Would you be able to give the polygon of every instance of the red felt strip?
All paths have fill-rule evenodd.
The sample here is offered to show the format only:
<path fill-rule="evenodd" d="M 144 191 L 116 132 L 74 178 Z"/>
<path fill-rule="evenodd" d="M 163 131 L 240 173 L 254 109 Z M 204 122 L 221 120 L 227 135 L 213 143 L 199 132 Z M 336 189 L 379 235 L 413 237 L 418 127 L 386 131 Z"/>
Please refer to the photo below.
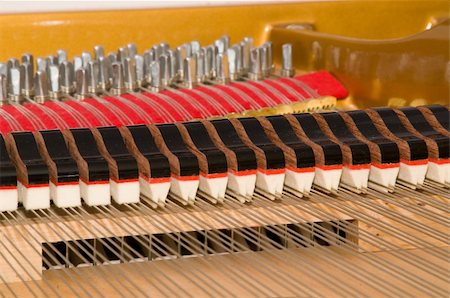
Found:
<path fill-rule="evenodd" d="M 42 123 L 44 125 L 45 129 L 54 129 L 58 128 L 57 122 L 53 118 L 53 117 L 46 113 L 44 109 L 39 105 L 35 104 L 25 104 L 22 106 L 32 112 L 35 116 L 37 116 Z"/>
<path fill-rule="evenodd" d="M 63 107 L 69 107 L 65 103 L 45 102 L 44 105 L 45 106 L 49 109 L 50 109 L 60 116 L 66 123 L 68 127 L 73 128 L 83 127 L 84 120 L 77 120 L 76 116 L 68 110 Z M 84 114 L 80 116 L 84 118 Z M 80 121 L 83 121 L 83 122 L 80 123 Z"/>
<path fill-rule="evenodd" d="M 282 94 L 292 102 L 299 101 L 303 99 L 304 98 L 299 98 L 290 93 L 287 89 L 288 88 L 283 88 L 283 85 L 277 80 L 264 80 L 264 82 L 272 87 Z"/>
<path fill-rule="evenodd" d="M 9 120 L 8 118 L 4 116 L 0 113 L 0 133 L 5 136 L 6 136 L 7 133 L 13 130 L 14 124 L 13 126 L 12 122 L 10 126 Z M 6 113 L 5 111 L 4 113 Z"/>
<path fill-rule="evenodd" d="M 170 115 L 174 122 L 175 121 L 182 121 L 183 119 L 182 115 L 178 112 L 176 108 L 174 107 L 169 103 L 165 101 L 159 96 L 156 94 L 145 92 L 141 93 L 151 101 L 158 105 Z M 165 118 L 168 115 L 159 115 L 159 117 Z"/>
<path fill-rule="evenodd" d="M 164 118 L 160 115 L 161 113 L 156 110 L 159 105 L 154 104 L 152 101 L 147 98 L 145 99 L 138 98 L 135 96 L 131 94 L 124 94 L 120 96 L 128 100 L 141 108 L 142 111 L 147 114 L 150 119 L 151 117 L 151 121 L 150 123 L 162 123 Z"/>
<path fill-rule="evenodd" d="M 297 76 L 294 78 L 306 84 L 311 88 L 315 90 L 319 95 L 324 96 L 333 96 L 339 99 L 345 98 L 348 96 L 348 92 L 340 82 L 332 75 L 326 71 L 322 70 L 322 71 L 315 72 L 303 75 Z"/>
<path fill-rule="evenodd" d="M 297 76 L 291 79 L 287 78 L 269 79 L 259 82 L 236 82 L 226 85 L 214 85 L 210 87 L 198 86 L 195 90 L 181 89 L 176 92 L 165 90 L 159 93 L 153 93 L 143 92 L 139 95 L 125 94 L 119 98 L 111 96 L 105 97 L 103 101 L 89 98 L 80 102 L 71 100 L 58 103 L 52 102 L 46 102 L 43 106 L 32 104 L 25 104 L 21 107 L 11 106 L 4 106 L 0 108 L 8 117 L 0 113 L 0 132 L 4 134 L 17 130 L 34 131 L 41 129 L 56 129 L 84 127 L 93 127 L 114 125 L 119 127 L 125 125 L 175 122 L 229 114 L 253 109 L 269 107 L 286 102 L 286 99 L 293 102 L 313 97 L 330 95 L 339 98 L 345 98 L 348 93 L 338 80 L 324 70 L 314 73 Z M 15 125 L 15 121 L 21 125 Z M 11 119 L 15 119 L 14 123 Z"/>
<path fill-rule="evenodd" d="M 230 86 L 233 86 L 231 87 L 236 88 L 245 93 L 253 99 L 254 99 L 257 104 L 260 108 L 264 108 L 268 106 L 269 105 L 265 100 L 248 88 L 243 84 L 231 83 Z"/>
<path fill-rule="evenodd" d="M 188 89 L 180 89 L 179 91 L 191 97 L 192 98 L 202 106 L 211 116 L 215 116 L 220 115 L 220 113 L 218 109 L 214 104 L 214 102 L 209 101 L 205 98 L 193 91 Z"/>
<path fill-rule="evenodd" d="M 249 101 L 236 91 L 240 90 L 228 85 L 217 85 L 213 87 L 217 88 L 215 89 L 219 89 L 224 92 L 230 97 L 233 99 L 236 104 L 240 107 L 242 112 L 243 111 L 253 109 L 257 109 L 257 105 L 251 96 L 246 96 L 252 101 Z"/>
<path fill-rule="evenodd" d="M 82 114 L 87 121 L 91 126 L 92 127 L 105 126 L 109 124 L 107 123 L 103 123 L 101 118 L 97 117 L 84 103 L 72 100 L 64 102 L 64 103 L 69 106 L 76 110 L 81 114 Z"/>
<path fill-rule="evenodd" d="M 197 87 L 199 88 L 196 89 L 206 94 L 215 99 L 216 102 L 222 106 L 225 111 L 227 111 L 227 113 L 234 113 L 239 111 L 231 105 L 228 101 L 222 98 L 219 94 L 220 92 L 217 90 L 213 90 L 216 88 Z"/>
<path fill-rule="evenodd" d="M 129 100 L 121 100 L 117 98 L 112 96 L 107 96 L 109 97 L 105 97 L 105 100 L 117 107 L 123 112 L 127 115 L 132 124 L 142 124 L 146 122 L 138 114 L 139 112 L 134 109 L 128 101 Z M 122 122 L 119 122 L 118 127 L 122 126 Z"/>
<path fill-rule="evenodd" d="M 189 119 L 184 119 L 187 120 L 194 118 L 194 119 L 203 118 L 202 113 L 199 107 L 192 103 L 193 99 L 186 95 L 186 98 L 174 92 L 167 90 L 168 91 L 163 91 L 163 94 L 170 97 L 173 101 L 177 102 L 187 113 L 189 115 Z"/>
<path fill-rule="evenodd" d="M 262 91 L 265 94 L 274 102 L 276 103 L 276 105 L 284 103 L 282 98 L 281 97 L 276 95 L 267 87 L 263 81 L 259 82 L 255 82 L 249 81 L 248 83 Z"/>
<path fill-rule="evenodd" d="M 94 99 L 87 99 L 83 100 L 83 102 L 90 105 L 98 111 L 105 117 L 106 117 L 109 123 L 109 125 L 114 126 L 119 126 L 132 124 L 130 120 L 128 120 L 127 116 L 123 115 L 115 110 L 111 108 L 110 108 L 108 104 L 102 103 Z"/>
<path fill-rule="evenodd" d="M 21 130 L 26 131 L 33 131 L 37 130 L 32 123 L 19 109 L 18 107 L 14 106 L 5 106 L 1 108 L 11 115 L 21 126 Z"/>

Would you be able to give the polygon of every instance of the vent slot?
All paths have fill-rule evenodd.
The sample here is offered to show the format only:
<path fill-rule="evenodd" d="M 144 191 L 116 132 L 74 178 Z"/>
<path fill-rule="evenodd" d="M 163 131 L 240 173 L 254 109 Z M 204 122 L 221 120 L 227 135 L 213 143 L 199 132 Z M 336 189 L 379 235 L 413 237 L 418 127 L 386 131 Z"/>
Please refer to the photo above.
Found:
<path fill-rule="evenodd" d="M 108 265 L 122 263 L 165 260 L 172 259 L 208 256 L 239 253 L 257 252 L 261 251 L 310 247 L 317 246 L 338 246 L 343 244 L 356 243 L 356 237 L 349 237 L 345 231 L 352 225 L 354 230 L 358 224 L 355 220 L 278 225 L 270 225 L 264 226 L 214 230 L 207 230 L 141 235 L 131 235 L 123 237 L 113 237 L 42 243 L 42 264 L 43 270 L 102 265 Z"/>

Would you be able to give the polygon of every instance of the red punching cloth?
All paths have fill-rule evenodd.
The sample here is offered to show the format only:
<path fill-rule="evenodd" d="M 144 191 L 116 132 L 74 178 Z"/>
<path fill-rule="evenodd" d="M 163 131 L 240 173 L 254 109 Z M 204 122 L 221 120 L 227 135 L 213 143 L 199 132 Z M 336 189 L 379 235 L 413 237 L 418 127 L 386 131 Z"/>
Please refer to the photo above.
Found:
<path fill-rule="evenodd" d="M 248 110 L 263 108 L 325 96 L 333 96 L 339 99 L 348 96 L 348 92 L 339 81 L 326 71 L 320 71 L 313 73 L 297 76 L 293 78 L 276 78 L 255 82 L 233 82 L 227 85 L 198 86 L 193 89 L 165 90 L 159 93 L 144 92 L 99 98 L 88 98 L 81 101 L 67 100 L 59 102 L 47 102 L 41 105 L 27 103 L 21 106 L 6 106 L 0 107 L 0 133 L 5 134 L 15 131 L 33 131 L 49 129 L 58 129 L 107 126 L 116 126 L 157 123 L 168 123 L 206 118 L 214 116 L 224 116 L 231 113 L 238 113 Z"/>

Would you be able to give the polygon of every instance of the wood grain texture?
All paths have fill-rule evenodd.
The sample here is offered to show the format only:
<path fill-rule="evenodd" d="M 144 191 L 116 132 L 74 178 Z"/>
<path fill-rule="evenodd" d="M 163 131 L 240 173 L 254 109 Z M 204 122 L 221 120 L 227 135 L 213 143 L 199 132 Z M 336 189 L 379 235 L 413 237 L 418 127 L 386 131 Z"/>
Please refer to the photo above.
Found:
<path fill-rule="evenodd" d="M 150 164 L 147 158 L 144 157 L 144 156 L 137 147 L 130 132 L 127 127 L 123 126 L 119 129 L 119 130 L 126 146 L 128 150 L 133 156 L 136 160 L 138 165 L 139 173 L 144 175 L 145 177 L 150 178 L 151 176 L 151 171 Z"/>
<path fill-rule="evenodd" d="M 402 218 L 417 222 L 430 229 L 450 234 L 450 228 L 444 223 L 437 222 L 419 214 L 408 207 L 419 204 L 414 198 L 405 197 L 401 200 L 407 207 L 389 203 L 381 199 L 371 200 L 371 205 L 377 208 L 369 208 L 363 203 L 365 198 L 354 200 L 337 199 L 323 200 L 311 199 L 286 200 L 278 202 L 265 202 L 256 200 L 254 204 L 235 207 L 219 206 L 205 210 L 198 208 L 174 211 L 163 209 L 151 210 L 138 208 L 136 212 L 126 211 L 103 214 L 99 213 L 82 213 L 76 216 L 61 215 L 50 218 L 27 218 L 23 211 L 17 211 L 25 218 L 17 222 L 0 221 L 0 267 L 5 281 L 11 282 L 41 278 L 42 254 L 41 243 L 86 239 L 179 232 L 202 230 L 213 230 L 281 224 L 320 222 L 332 220 L 356 220 L 359 231 L 364 231 L 377 238 L 383 243 L 389 243 L 391 247 L 380 245 L 354 235 L 354 240 L 362 251 L 380 251 L 393 249 L 410 249 L 431 246 L 444 247 L 449 246 L 448 240 L 435 238 L 426 231 L 412 227 Z M 450 217 L 450 213 L 421 203 L 420 208 L 446 218 Z M 448 199 L 439 197 L 429 199 L 448 203 Z M 399 237 L 400 233 L 409 235 L 409 241 Z M 377 221 L 380 225 L 374 225 L 372 221 L 367 221 L 367 217 Z M 381 227 L 380 223 L 390 226 L 389 231 Z M 394 218 L 391 214 L 397 214 Z"/>
<path fill-rule="evenodd" d="M 169 161 L 171 174 L 179 176 L 181 172 L 180 163 L 178 159 L 175 154 L 172 153 L 165 143 L 160 131 L 159 130 L 156 125 L 152 124 L 148 126 L 152 135 L 153 135 L 156 144 L 160 151 L 167 157 Z"/>
<path fill-rule="evenodd" d="M 325 158 L 323 148 L 318 144 L 312 141 L 306 134 L 295 117 L 296 116 L 290 115 L 285 115 L 294 131 L 299 138 L 306 144 L 310 146 L 314 150 L 315 162 L 316 165 L 325 165 Z"/>
<path fill-rule="evenodd" d="M 400 160 L 411 161 L 411 151 L 407 142 L 404 140 L 400 138 L 395 135 L 387 128 L 382 119 L 378 114 L 377 112 L 371 109 L 367 109 L 366 112 L 372 121 L 379 132 L 385 137 L 396 143 L 399 149 L 400 156 Z"/>
<path fill-rule="evenodd" d="M 62 132 L 69 150 L 70 154 L 77 164 L 80 179 L 84 180 L 85 181 L 90 181 L 88 165 L 86 161 L 81 155 L 78 149 L 73 136 L 70 130 L 64 130 Z"/>
<path fill-rule="evenodd" d="M 394 109 L 394 110 L 405 128 L 411 133 L 415 136 L 425 141 L 426 145 L 427 145 L 428 153 L 429 158 L 438 159 L 439 157 L 439 150 L 436 141 L 431 138 L 425 136 L 418 132 L 411 123 L 403 112 L 398 109 Z"/>
<path fill-rule="evenodd" d="M 293 149 L 285 144 L 279 137 L 277 133 L 270 122 L 264 117 L 257 117 L 258 120 L 261 124 L 266 134 L 271 141 L 283 151 L 285 159 L 286 165 L 286 167 L 297 168 L 297 158 L 294 149 Z"/>
<path fill-rule="evenodd" d="M 450 136 L 450 132 L 445 128 L 441 125 L 434 115 L 431 110 L 430 110 L 425 106 L 416 107 L 421 111 L 425 118 L 434 129 L 444 135 L 449 136 Z"/>
<path fill-rule="evenodd" d="M 249 147 L 255 152 L 257 164 L 258 169 L 267 169 L 267 159 L 265 154 L 263 150 L 254 144 L 250 139 L 245 130 L 245 129 L 241 123 L 238 119 L 230 119 L 230 121 L 236 130 L 243 143 Z"/>
<path fill-rule="evenodd" d="M 342 117 L 350 131 L 350 132 L 362 142 L 366 144 L 369 148 L 371 160 L 371 162 L 376 163 L 381 163 L 382 159 L 381 156 L 381 152 L 379 147 L 376 143 L 369 140 L 365 137 L 357 127 L 354 121 L 347 113 L 343 112 L 339 112 L 340 116 Z"/>
<path fill-rule="evenodd" d="M 231 150 L 227 147 L 226 147 L 213 125 L 209 121 L 205 120 L 201 120 L 201 121 L 207 130 L 210 137 L 216 146 L 218 148 L 225 153 L 226 158 L 227 160 L 228 170 L 233 172 L 237 172 L 238 170 L 238 164 L 236 154 Z"/>
<path fill-rule="evenodd" d="M 14 164 L 16 168 L 17 177 L 18 181 L 19 181 L 25 184 L 29 184 L 28 175 L 28 171 L 24 163 L 21 158 L 17 149 L 16 143 L 11 133 L 8 133 L 5 138 L 6 147 L 11 159 L 11 160 Z"/>

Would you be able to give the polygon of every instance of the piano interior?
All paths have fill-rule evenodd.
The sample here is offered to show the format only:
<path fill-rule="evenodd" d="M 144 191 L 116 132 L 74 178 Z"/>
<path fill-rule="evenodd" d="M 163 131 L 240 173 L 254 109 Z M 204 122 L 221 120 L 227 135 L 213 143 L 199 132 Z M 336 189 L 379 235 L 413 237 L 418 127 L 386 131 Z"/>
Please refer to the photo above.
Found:
<path fill-rule="evenodd" d="M 450 179 L 449 80 L 450 76 L 449 11 L 447 1 L 335 1 L 121 10 L 10 14 L 0 15 L 0 188 L 0 295 L 8 297 L 194 296 L 285 297 L 449 297 L 449 196 Z"/>

